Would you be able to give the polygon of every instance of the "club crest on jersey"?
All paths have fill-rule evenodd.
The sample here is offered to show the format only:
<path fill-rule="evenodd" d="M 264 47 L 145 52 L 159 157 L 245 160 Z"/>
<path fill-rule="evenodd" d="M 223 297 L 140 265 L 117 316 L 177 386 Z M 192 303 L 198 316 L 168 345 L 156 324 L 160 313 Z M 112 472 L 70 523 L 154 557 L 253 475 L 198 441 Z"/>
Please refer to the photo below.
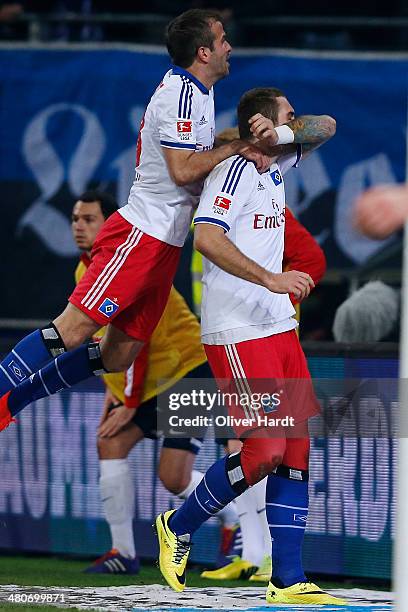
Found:
<path fill-rule="evenodd" d="M 231 204 L 231 200 L 228 198 L 224 196 L 218 195 L 215 199 L 213 206 L 213 212 L 223 215 L 224 214 L 229 210 Z"/>
<path fill-rule="evenodd" d="M 277 186 L 282 183 L 282 176 L 279 170 L 275 170 L 275 171 L 271 173 L 271 177 L 275 185 Z"/>
<path fill-rule="evenodd" d="M 108 298 L 105 298 L 105 299 L 98 308 L 98 311 L 105 315 L 105 316 L 109 318 L 119 309 L 119 305 L 113 301 Z"/>

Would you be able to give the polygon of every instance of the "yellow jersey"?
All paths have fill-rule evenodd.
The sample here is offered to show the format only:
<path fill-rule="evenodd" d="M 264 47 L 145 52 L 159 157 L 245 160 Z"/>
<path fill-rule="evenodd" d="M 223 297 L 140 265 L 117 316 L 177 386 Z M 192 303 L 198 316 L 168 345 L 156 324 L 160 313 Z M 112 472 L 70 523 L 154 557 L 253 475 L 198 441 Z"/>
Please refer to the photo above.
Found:
<path fill-rule="evenodd" d="M 189 372 L 207 361 L 200 339 L 200 326 L 195 315 L 191 312 L 183 297 L 172 286 L 166 307 L 159 322 L 148 343 L 138 356 L 128 372 L 108 374 L 103 376 L 104 382 L 118 400 L 133 408 L 159 394 L 172 386 Z M 86 271 L 90 263 L 89 257 L 83 253 L 75 271 L 75 280 L 77 284 Z M 102 338 L 106 328 L 104 326 L 95 334 L 95 338 Z"/>

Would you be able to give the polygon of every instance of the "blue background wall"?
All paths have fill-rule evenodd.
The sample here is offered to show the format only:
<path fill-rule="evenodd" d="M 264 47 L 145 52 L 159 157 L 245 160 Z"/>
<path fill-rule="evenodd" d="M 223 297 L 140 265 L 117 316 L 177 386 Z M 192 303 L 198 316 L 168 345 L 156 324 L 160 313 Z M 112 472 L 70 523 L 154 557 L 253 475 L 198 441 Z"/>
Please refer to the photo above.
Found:
<path fill-rule="evenodd" d="M 0 49 L 0 81 L 1 93 L 0 116 L 0 193 L 3 220 L 0 225 L 1 275 L 7 290 L 0 303 L 0 317 L 52 317 L 62 308 L 73 283 L 72 274 L 77 254 L 70 232 L 69 219 L 73 202 L 86 187 L 95 186 L 111 190 L 125 204 L 134 171 L 135 148 L 140 120 L 145 106 L 169 64 L 165 52 L 144 52 L 137 50 Z M 352 227 L 351 208 L 355 195 L 371 184 L 400 181 L 404 178 L 405 155 L 407 59 L 355 56 L 351 57 L 293 53 L 289 54 L 232 54 L 231 75 L 216 85 L 217 130 L 235 124 L 235 108 L 241 93 L 255 86 L 278 86 L 285 92 L 299 114 L 330 113 L 337 119 L 338 129 L 335 139 L 286 176 L 287 202 L 324 247 L 331 268 L 351 268 L 362 263 L 386 245 L 357 236 Z"/>

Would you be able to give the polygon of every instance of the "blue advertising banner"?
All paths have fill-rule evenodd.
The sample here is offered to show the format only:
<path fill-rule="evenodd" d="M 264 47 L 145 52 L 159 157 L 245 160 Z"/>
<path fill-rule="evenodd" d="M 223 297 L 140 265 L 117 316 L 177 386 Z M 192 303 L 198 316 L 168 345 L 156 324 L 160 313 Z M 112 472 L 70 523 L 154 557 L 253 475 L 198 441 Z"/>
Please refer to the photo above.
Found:
<path fill-rule="evenodd" d="M 122 206 L 126 201 L 134 171 L 135 147 L 140 121 L 146 104 L 170 64 L 164 51 L 104 47 L 100 49 L 34 48 L 0 48 L 0 83 L 2 95 L 0 109 L 0 182 L 3 214 L 0 228 L 2 280 L 8 290 L 1 300 L 0 317 L 51 317 L 63 307 L 73 283 L 71 274 L 78 254 L 70 233 L 70 213 L 74 201 L 83 190 L 90 187 L 107 188 L 116 195 Z M 363 263 L 387 244 L 362 238 L 352 227 L 351 208 L 356 195 L 369 185 L 403 180 L 405 162 L 406 102 L 408 57 L 324 55 L 292 52 L 271 54 L 258 51 L 232 55 L 230 75 L 216 85 L 217 130 L 235 124 L 235 107 L 243 92 L 257 86 L 277 86 L 283 90 L 299 114 L 332 114 L 337 120 L 337 136 L 286 176 L 287 202 L 325 249 L 330 268 L 351 268 Z"/>
<path fill-rule="evenodd" d="M 103 405 L 103 389 L 100 381 L 94 380 L 74 389 L 40 401 L 25 410 L 17 425 L 10 426 L 2 435 L 0 450 L 0 547 L 17 551 L 40 551 L 98 556 L 110 548 L 108 527 L 103 518 L 98 485 L 99 472 L 96 448 L 96 431 Z M 391 555 L 395 526 L 396 476 L 398 441 L 390 437 L 333 437 L 312 437 L 311 444 L 309 492 L 310 504 L 303 554 L 306 571 L 320 573 L 389 579 L 391 575 Z M 182 502 L 170 494 L 157 479 L 157 467 L 161 441 L 144 440 L 133 449 L 129 458 L 135 489 L 136 507 L 134 529 L 137 550 L 142 557 L 154 558 L 157 554 L 156 543 L 151 526 L 156 515 L 163 510 L 179 506 Z M 342 380 L 351 377 L 396 379 L 398 375 L 397 355 L 381 353 L 368 357 L 349 352 L 337 356 L 315 351 L 307 359 L 313 378 Z M 220 531 L 216 517 L 211 517 L 195 535 L 191 557 L 193 561 L 209 565 L 215 561 Z M 223 451 L 208 435 L 193 466 L 204 473 Z M 369 408 L 374 418 L 377 413 L 374 399 Z M 331 398 L 339 403 L 338 395 Z"/>

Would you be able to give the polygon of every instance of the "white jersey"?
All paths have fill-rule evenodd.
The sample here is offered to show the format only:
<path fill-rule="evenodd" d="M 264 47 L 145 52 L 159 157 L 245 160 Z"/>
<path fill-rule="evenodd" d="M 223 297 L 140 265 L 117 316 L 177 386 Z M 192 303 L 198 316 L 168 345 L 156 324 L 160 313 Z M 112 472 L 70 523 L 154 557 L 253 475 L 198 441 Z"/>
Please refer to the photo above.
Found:
<path fill-rule="evenodd" d="M 214 141 L 215 126 L 213 89 L 209 90 L 190 73 L 179 67 L 172 67 L 166 74 L 149 102 L 142 122 L 137 145 L 135 179 L 129 195 L 128 204 L 118 211 L 125 219 L 146 233 L 171 245 L 182 246 L 189 231 L 194 209 L 197 205 L 203 184 L 202 180 L 179 188 L 170 177 L 162 147 L 186 150 L 201 151 L 212 149 Z"/>
<path fill-rule="evenodd" d="M 194 224 L 207 223 L 221 226 L 240 251 L 266 269 L 275 273 L 281 273 L 284 245 L 285 211 L 285 197 L 283 173 L 299 161 L 300 149 L 298 154 L 286 156 L 271 166 L 269 172 L 259 175 L 254 164 L 239 156 L 232 157 L 218 164 L 206 179 L 199 206 L 194 220 Z M 272 293 L 265 288 L 227 273 L 204 257 L 202 310 L 201 314 L 202 340 L 204 344 L 229 344 L 267 336 L 296 328 L 297 324 L 293 317 L 295 311 L 287 294 Z"/>

